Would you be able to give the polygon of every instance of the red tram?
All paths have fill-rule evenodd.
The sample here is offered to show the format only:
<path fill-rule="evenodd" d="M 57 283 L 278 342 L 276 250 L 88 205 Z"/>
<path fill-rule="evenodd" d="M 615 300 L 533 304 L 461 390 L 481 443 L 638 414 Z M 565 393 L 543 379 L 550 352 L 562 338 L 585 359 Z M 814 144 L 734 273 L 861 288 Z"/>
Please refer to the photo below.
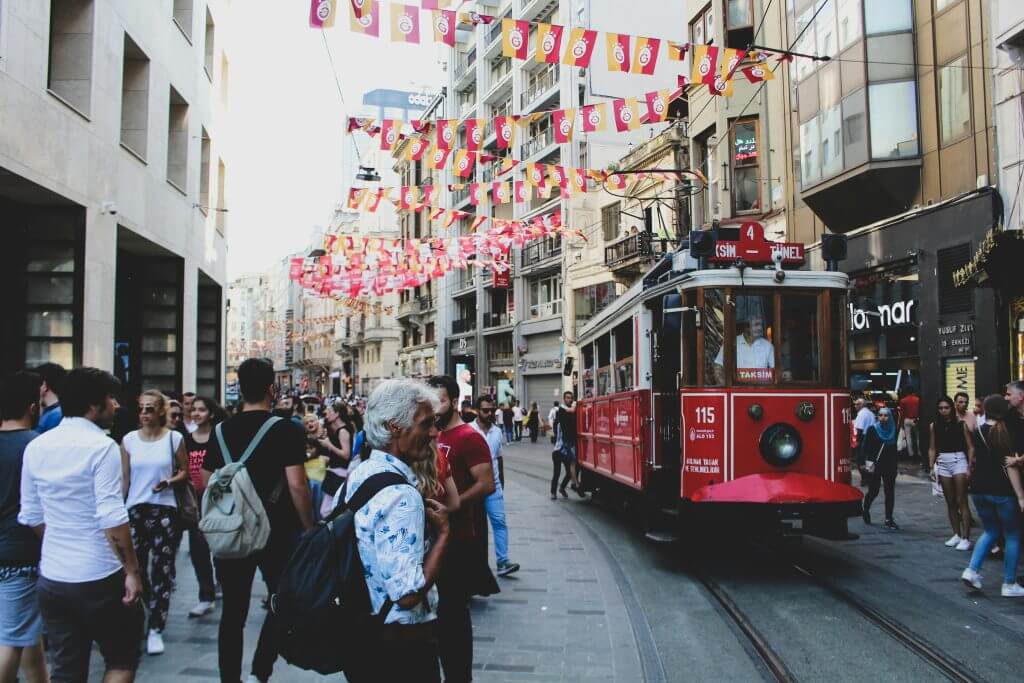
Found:
<path fill-rule="evenodd" d="M 717 520 L 737 522 L 749 530 L 787 529 L 832 538 L 847 538 L 846 519 L 860 514 L 862 493 L 850 485 L 849 404 L 846 376 L 846 274 L 832 271 L 785 270 L 803 262 L 803 245 L 766 242 L 760 224 L 746 222 L 738 229 L 721 228 L 717 240 L 710 233 L 692 234 L 692 247 L 660 262 L 644 278 L 581 329 L 577 339 L 581 355 L 577 389 L 578 463 L 586 487 L 622 489 L 641 494 L 652 512 L 662 510 L 685 524 Z M 691 255 L 703 250 L 709 256 L 699 261 Z"/>

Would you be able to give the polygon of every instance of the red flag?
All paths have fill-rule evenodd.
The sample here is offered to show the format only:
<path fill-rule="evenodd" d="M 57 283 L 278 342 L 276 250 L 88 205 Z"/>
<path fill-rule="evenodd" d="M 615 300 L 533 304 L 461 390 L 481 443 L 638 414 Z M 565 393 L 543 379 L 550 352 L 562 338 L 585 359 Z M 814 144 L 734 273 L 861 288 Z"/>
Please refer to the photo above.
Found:
<path fill-rule="evenodd" d="M 524 181 L 514 181 L 514 201 L 517 203 L 524 203 L 530 201 L 532 197 L 532 193 L 531 191 L 532 185 Z"/>
<path fill-rule="evenodd" d="M 336 9 L 336 5 L 335 0 L 311 0 L 310 25 L 311 28 L 328 28 L 333 27 L 335 19 Z"/>
<path fill-rule="evenodd" d="M 589 66 L 596 42 L 597 38 L 597 32 L 592 30 L 580 28 L 574 28 L 571 32 L 563 59 L 563 63 L 573 66 L 585 68 Z"/>
<path fill-rule="evenodd" d="M 444 150 L 451 150 L 454 139 L 454 129 L 457 124 L 457 120 L 451 119 L 437 119 L 436 126 L 435 140 L 437 148 Z"/>
<path fill-rule="evenodd" d="M 487 197 L 488 187 L 486 183 L 471 183 L 469 193 L 470 201 L 472 205 L 479 205 L 487 203 Z"/>
<path fill-rule="evenodd" d="M 380 149 L 387 151 L 392 150 L 399 140 L 400 131 L 402 123 L 400 120 L 387 119 L 383 119 L 381 124 L 380 141 Z"/>
<path fill-rule="evenodd" d="M 412 161 L 420 161 L 429 147 L 429 143 L 426 139 L 413 137 L 411 140 L 407 148 L 406 159 Z"/>
<path fill-rule="evenodd" d="M 456 14 L 454 11 L 438 9 L 433 11 L 432 22 L 435 42 L 442 43 L 450 47 L 455 47 L 456 29 Z"/>
<path fill-rule="evenodd" d="M 575 122 L 576 109 L 563 109 L 552 112 L 552 124 L 554 128 L 554 138 L 556 143 L 561 144 L 566 144 L 572 141 L 573 130 Z"/>
<path fill-rule="evenodd" d="M 647 75 L 653 75 L 656 66 L 660 48 L 660 39 L 644 37 L 638 37 L 635 46 L 635 51 L 632 66 L 632 73 Z"/>
<path fill-rule="evenodd" d="M 584 106 L 581 111 L 582 113 L 583 131 L 587 133 L 607 131 L 607 103 L 600 103 L 591 105 Z"/>
<path fill-rule="evenodd" d="M 647 122 L 650 123 L 662 122 L 666 120 L 668 113 L 668 107 L 670 94 L 668 90 L 648 92 L 645 97 L 647 107 Z"/>
<path fill-rule="evenodd" d="M 347 205 L 348 208 L 354 210 L 358 210 L 362 202 L 367 190 L 359 188 L 350 188 L 349 193 L 349 197 Z"/>
<path fill-rule="evenodd" d="M 527 21 L 502 18 L 502 38 L 503 56 L 523 60 L 527 58 L 529 46 L 529 33 L 530 23 Z"/>
<path fill-rule="evenodd" d="M 470 151 L 478 151 L 482 145 L 484 131 L 486 124 L 486 120 L 481 118 L 475 119 L 471 118 L 466 120 L 465 124 L 466 134 L 466 148 Z"/>
<path fill-rule="evenodd" d="M 514 116 L 499 116 L 494 118 L 494 127 L 496 132 L 497 144 L 498 149 L 504 150 L 512 147 L 515 143 L 515 137 L 516 129 Z"/>
<path fill-rule="evenodd" d="M 639 125 L 639 116 L 637 98 L 615 99 L 612 104 L 616 128 L 617 132 L 624 132 L 636 129 Z"/>
<path fill-rule="evenodd" d="M 435 10 L 450 7 L 453 0 L 422 0 L 421 4 L 423 9 L 430 10 Z"/>
<path fill-rule="evenodd" d="M 537 23 L 537 49 L 535 53 L 535 58 L 537 62 L 546 63 L 558 63 L 560 58 L 562 39 L 564 31 L 564 27 L 560 25 L 543 23 Z"/>
<path fill-rule="evenodd" d="M 472 173 L 475 162 L 475 155 L 467 150 L 460 149 L 455 152 L 454 171 L 457 176 L 463 178 L 469 177 Z"/>
<path fill-rule="evenodd" d="M 451 149 L 443 149 L 439 147 L 435 147 L 431 153 L 430 166 L 432 170 L 442 170 L 446 167 L 448 159 L 451 153 Z"/>
<path fill-rule="evenodd" d="M 629 72 L 630 68 L 630 36 L 626 34 L 610 33 L 606 33 L 607 49 L 607 67 L 610 72 Z"/>
<path fill-rule="evenodd" d="M 380 29 L 380 11 L 379 0 L 350 0 L 350 27 L 352 31 L 375 37 L 379 37 Z"/>

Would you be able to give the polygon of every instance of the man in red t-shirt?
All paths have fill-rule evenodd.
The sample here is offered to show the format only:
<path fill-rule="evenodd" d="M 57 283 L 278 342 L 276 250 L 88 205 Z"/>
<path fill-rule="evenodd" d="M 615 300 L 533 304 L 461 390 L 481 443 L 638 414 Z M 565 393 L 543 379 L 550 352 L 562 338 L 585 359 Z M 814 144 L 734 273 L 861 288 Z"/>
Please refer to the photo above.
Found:
<path fill-rule="evenodd" d="M 908 455 L 911 460 L 915 460 L 919 457 L 918 436 L 919 398 L 914 390 L 908 388 L 899 402 L 899 406 L 902 419 L 902 429 Z"/>
<path fill-rule="evenodd" d="M 438 450 L 447 459 L 459 496 L 460 510 L 450 518 L 451 539 L 442 572 L 437 583 L 439 595 L 437 628 L 441 661 L 447 683 L 463 683 L 472 680 L 473 640 L 469 603 L 471 595 L 489 595 L 500 591 L 487 563 L 486 518 L 483 503 L 485 498 L 496 490 L 489 447 L 483 437 L 470 425 L 463 421 L 456 404 L 459 397 L 458 383 L 452 377 L 434 376 L 427 383 L 437 389 L 440 401 L 437 425 L 440 431 L 437 438 Z"/>

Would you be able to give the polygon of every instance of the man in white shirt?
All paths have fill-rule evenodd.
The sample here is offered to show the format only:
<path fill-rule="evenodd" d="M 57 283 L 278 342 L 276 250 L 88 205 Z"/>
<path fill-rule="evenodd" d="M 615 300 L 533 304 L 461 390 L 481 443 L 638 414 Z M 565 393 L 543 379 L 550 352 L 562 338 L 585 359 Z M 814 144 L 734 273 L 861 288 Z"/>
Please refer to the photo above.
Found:
<path fill-rule="evenodd" d="M 772 383 L 773 373 L 763 371 L 775 369 L 775 353 L 773 344 L 764 337 L 764 319 L 760 317 L 751 317 L 745 330 L 736 339 L 736 375 L 738 380 L 757 383 Z M 714 367 L 717 379 L 724 384 L 724 347 L 721 347 L 714 361 Z"/>
<path fill-rule="evenodd" d="M 67 374 L 61 397 L 64 418 L 59 426 L 32 441 L 25 450 L 21 484 L 21 508 L 17 521 L 33 528 L 42 539 L 38 596 L 53 665 L 52 680 L 87 680 L 92 643 L 97 643 L 106 665 L 105 683 L 133 682 L 139 659 L 143 617 L 140 576 L 121 488 L 121 457 L 117 444 L 102 431 L 113 425 L 119 381 L 107 372 L 94 368 L 78 368 Z"/>
<path fill-rule="evenodd" d="M 519 401 L 515 400 L 512 407 L 515 441 L 521 441 L 522 437 L 522 422 L 524 415 L 524 413 Z"/>
<path fill-rule="evenodd" d="M 876 421 L 875 415 L 870 408 L 868 402 L 863 398 L 857 398 L 854 402 L 854 409 L 855 413 L 854 424 L 857 445 L 856 460 L 859 465 L 863 465 L 864 461 L 862 450 L 865 435 L 867 431 Z"/>
<path fill-rule="evenodd" d="M 555 444 L 557 440 L 556 430 L 557 424 L 557 419 L 559 408 L 559 402 L 554 400 L 553 405 L 547 416 L 549 426 L 551 430 L 551 443 Z"/>
<path fill-rule="evenodd" d="M 496 404 L 490 396 L 481 396 L 476 400 L 477 418 L 470 425 L 483 436 L 490 450 L 495 481 L 495 491 L 485 498 L 485 508 L 493 530 L 497 572 L 498 576 L 507 576 L 519 570 L 520 565 L 509 560 L 508 551 L 508 531 L 503 494 L 503 462 L 501 451 L 503 437 L 502 430 L 495 424 Z"/>
<path fill-rule="evenodd" d="M 193 392 L 186 392 L 182 395 L 183 417 L 183 424 L 188 433 L 195 433 L 197 426 L 192 420 L 192 408 L 196 394 Z"/>

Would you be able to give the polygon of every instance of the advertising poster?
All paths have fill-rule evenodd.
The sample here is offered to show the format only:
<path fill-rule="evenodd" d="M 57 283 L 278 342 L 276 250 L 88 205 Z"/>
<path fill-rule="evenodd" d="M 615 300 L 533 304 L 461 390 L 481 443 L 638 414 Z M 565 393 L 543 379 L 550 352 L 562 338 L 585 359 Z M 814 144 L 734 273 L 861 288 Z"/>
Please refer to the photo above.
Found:
<path fill-rule="evenodd" d="M 458 384 L 460 393 L 456 409 L 459 409 L 465 400 L 473 401 L 474 397 L 472 372 L 467 364 L 463 363 L 457 363 L 455 367 L 455 377 Z"/>

